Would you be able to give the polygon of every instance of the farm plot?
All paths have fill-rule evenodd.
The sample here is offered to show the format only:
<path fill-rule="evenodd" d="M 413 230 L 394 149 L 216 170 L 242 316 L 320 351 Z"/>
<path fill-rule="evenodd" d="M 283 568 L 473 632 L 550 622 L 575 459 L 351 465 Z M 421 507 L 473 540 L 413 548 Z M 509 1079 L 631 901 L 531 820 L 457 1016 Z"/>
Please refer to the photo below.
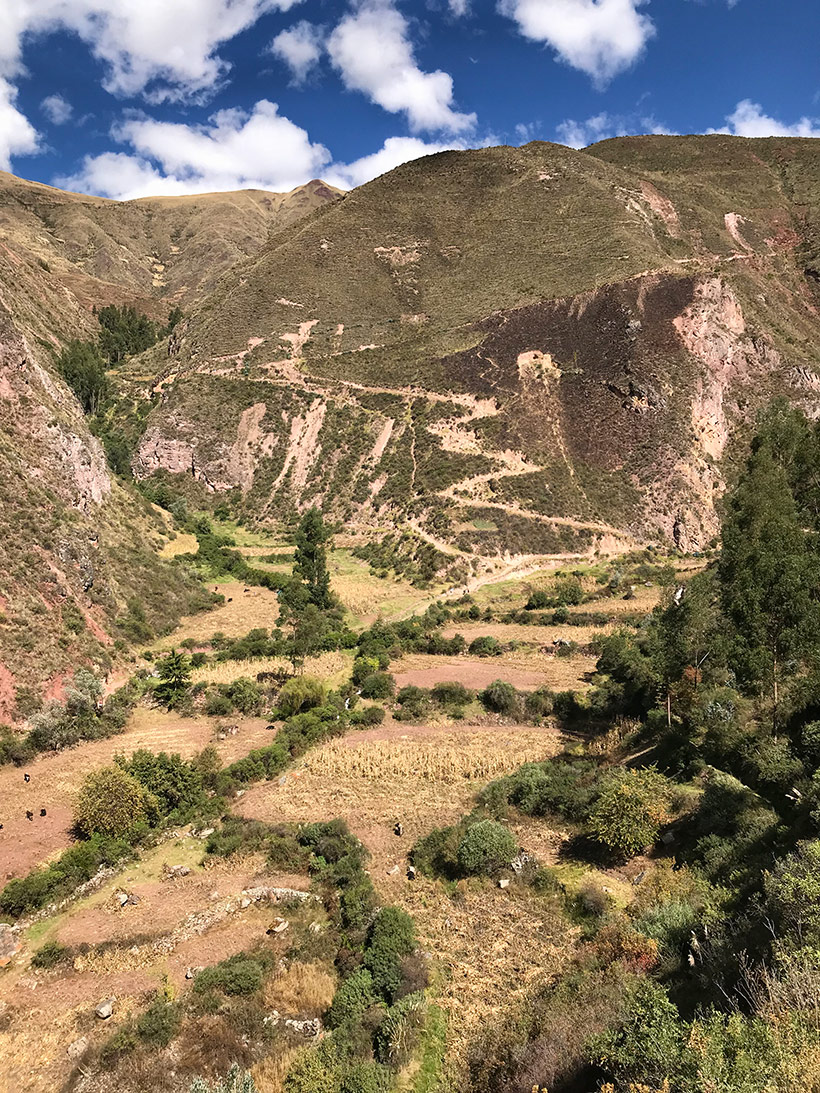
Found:
<path fill-rule="evenodd" d="M 521 690 L 536 690 L 544 686 L 557 691 L 569 689 L 583 690 L 589 685 L 585 677 L 594 670 L 596 658 L 579 653 L 568 656 L 546 655 L 526 649 L 494 657 L 446 656 L 419 654 L 407 655 L 391 666 L 398 688 L 410 685 L 429 688 L 440 682 L 456 681 L 473 690 L 485 689 L 491 682 L 501 679 Z"/>

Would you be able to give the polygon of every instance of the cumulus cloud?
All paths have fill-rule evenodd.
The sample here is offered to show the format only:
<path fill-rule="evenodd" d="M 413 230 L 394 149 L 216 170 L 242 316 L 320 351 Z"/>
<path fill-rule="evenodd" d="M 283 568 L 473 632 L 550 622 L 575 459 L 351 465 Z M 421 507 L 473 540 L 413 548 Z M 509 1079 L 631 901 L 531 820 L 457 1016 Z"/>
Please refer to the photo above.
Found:
<path fill-rule="evenodd" d="M 11 170 L 11 156 L 22 154 L 31 154 L 39 151 L 39 140 L 37 132 L 28 120 L 15 106 L 17 91 L 7 80 L 0 78 L 0 169 Z"/>
<path fill-rule="evenodd" d="M 709 133 L 723 133 L 746 137 L 788 136 L 820 138 L 820 118 L 803 117 L 791 125 L 782 122 L 764 113 L 761 105 L 746 99 L 739 102 L 732 114 L 728 115 L 726 119 L 727 125 L 719 129 L 709 129 Z"/>
<path fill-rule="evenodd" d="M 51 122 L 56 125 L 62 125 L 69 121 L 73 113 L 73 109 L 70 103 L 61 95 L 55 93 L 43 99 L 40 105 L 42 111 Z"/>
<path fill-rule="evenodd" d="M 469 0 L 448 0 L 449 9 L 452 15 L 456 17 L 464 17 L 468 12 L 470 7 Z"/>
<path fill-rule="evenodd" d="M 149 90 L 155 101 L 200 95 L 215 87 L 229 66 L 215 54 L 219 46 L 254 24 L 263 13 L 288 10 L 301 0 L 10 0 L 0 2 L 0 75 L 13 76 L 21 70 L 21 50 L 24 37 L 62 29 L 76 33 L 106 67 L 105 89 L 117 95 L 132 96 Z"/>
<path fill-rule="evenodd" d="M 356 187 L 408 161 L 429 154 L 465 146 L 460 139 L 450 142 L 428 142 L 416 137 L 390 137 L 379 150 L 349 163 L 333 162 L 330 152 L 322 145 L 310 142 L 307 132 L 279 114 L 276 104 L 261 100 L 250 114 L 231 110 L 215 113 L 207 126 L 193 126 L 132 117 L 114 130 L 114 137 L 132 149 L 87 157 L 74 175 L 53 180 L 63 188 L 125 200 L 146 196 L 161 196 L 253 188 L 285 192 L 319 175 L 342 190 Z"/>
<path fill-rule="evenodd" d="M 577 149 L 583 148 L 595 142 L 620 136 L 642 134 L 671 135 L 672 131 L 656 122 L 650 117 L 612 115 L 606 111 L 581 121 L 567 119 L 556 127 L 556 137 L 558 142 Z"/>
<path fill-rule="evenodd" d="M 217 112 L 204 127 L 132 117 L 114 130 L 115 139 L 132 147 L 135 153 L 110 153 L 86 157 L 76 175 L 56 181 L 62 187 L 124 199 L 152 194 L 179 194 L 247 188 L 287 191 L 317 175 L 330 161 L 331 155 L 323 145 L 311 142 L 307 132 L 279 113 L 277 105 L 261 99 L 250 114 L 236 109 Z"/>
<path fill-rule="evenodd" d="M 470 130 L 476 123 L 476 115 L 460 113 L 453 107 L 453 80 L 449 74 L 439 70 L 429 73 L 421 71 L 415 59 L 407 21 L 389 0 L 363 0 L 355 10 L 340 21 L 328 40 L 328 50 L 332 63 L 339 72 L 346 87 L 364 93 L 375 103 L 391 113 L 404 113 L 412 131 L 441 131 L 456 133 Z"/>
<path fill-rule="evenodd" d="M 271 44 L 271 52 L 286 64 L 290 70 L 295 83 L 302 84 L 314 67 L 318 65 L 322 55 L 324 39 L 322 30 L 306 20 L 302 20 L 294 26 L 284 30 L 274 38 Z"/>
<path fill-rule="evenodd" d="M 499 0 L 499 11 L 515 21 L 521 34 L 528 39 L 549 45 L 565 63 L 588 74 L 598 87 L 605 86 L 612 78 L 632 65 L 642 53 L 647 42 L 656 31 L 650 18 L 639 10 L 647 0 Z"/>
<path fill-rule="evenodd" d="M 325 174 L 325 180 L 342 189 L 351 189 L 391 170 L 403 163 L 442 151 L 465 148 L 461 141 L 446 143 L 426 142 L 418 138 L 408 137 L 391 137 L 386 140 L 382 148 L 349 164 L 334 164 Z"/>

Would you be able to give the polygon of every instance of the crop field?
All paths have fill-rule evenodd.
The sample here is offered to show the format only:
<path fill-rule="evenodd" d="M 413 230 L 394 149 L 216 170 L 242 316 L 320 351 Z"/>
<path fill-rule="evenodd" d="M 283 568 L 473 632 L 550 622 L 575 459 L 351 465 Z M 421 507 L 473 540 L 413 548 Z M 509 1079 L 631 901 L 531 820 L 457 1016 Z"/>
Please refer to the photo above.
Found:
<path fill-rule="evenodd" d="M 535 690 L 545 686 L 554 690 L 583 689 L 588 686 L 587 675 L 594 669 L 596 657 L 577 653 L 567 656 L 557 656 L 524 649 L 494 657 L 446 656 L 419 654 L 409 654 L 393 665 L 392 670 L 399 688 L 409 685 L 430 688 L 439 682 L 456 681 L 471 689 L 481 690 L 497 679 L 503 680 L 522 690 Z"/>

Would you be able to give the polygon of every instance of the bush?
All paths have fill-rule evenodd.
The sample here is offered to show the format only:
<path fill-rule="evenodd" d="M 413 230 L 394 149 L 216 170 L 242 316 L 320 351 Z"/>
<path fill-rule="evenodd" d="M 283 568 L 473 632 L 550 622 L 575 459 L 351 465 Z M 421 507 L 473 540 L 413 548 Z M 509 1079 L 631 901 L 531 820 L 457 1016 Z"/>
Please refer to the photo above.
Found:
<path fill-rule="evenodd" d="M 534 720 L 540 720 L 551 715 L 553 711 L 554 701 L 553 693 L 548 688 L 540 688 L 539 690 L 526 694 L 524 701 L 525 709 L 528 716 Z"/>
<path fill-rule="evenodd" d="M 518 850 L 517 843 L 508 829 L 498 822 L 489 819 L 476 822 L 467 829 L 459 845 L 457 855 L 458 863 L 464 873 L 490 875 L 509 865 Z"/>
<path fill-rule="evenodd" d="M 607 778 L 590 815 L 590 830 L 596 839 L 621 856 L 630 857 L 653 843 L 657 837 L 659 827 L 666 821 L 669 796 L 669 784 L 666 778 L 652 768 L 616 771 Z"/>
<path fill-rule="evenodd" d="M 208 716 L 221 717 L 228 716 L 232 711 L 233 707 L 229 698 L 224 694 L 219 691 L 209 693 L 205 703 L 204 711 Z"/>
<path fill-rule="evenodd" d="M 326 692 L 324 685 L 319 679 L 309 676 L 300 676 L 289 680 L 283 687 L 279 694 L 277 702 L 277 714 L 284 719 L 320 706 L 325 702 Z"/>
<path fill-rule="evenodd" d="M 85 777 L 75 802 L 74 817 L 76 828 L 87 837 L 97 833 L 114 838 L 133 839 L 147 826 L 158 818 L 158 803 L 155 797 L 144 789 L 137 779 L 117 765 L 92 772 Z"/>
<path fill-rule="evenodd" d="M 127 760 L 120 756 L 115 759 L 116 764 L 128 774 L 134 777 L 156 802 L 161 816 L 167 817 L 174 813 L 185 813 L 200 804 L 203 798 L 202 778 L 198 770 L 178 754 L 170 755 L 164 752 L 155 754 L 145 749 L 139 749 Z"/>
<path fill-rule="evenodd" d="M 563 606 L 578 605 L 582 603 L 584 596 L 583 587 L 578 579 L 570 577 L 559 580 L 556 583 L 554 591 L 554 602 L 559 606 Z"/>
<path fill-rule="evenodd" d="M 451 681 L 444 681 L 434 685 L 431 692 L 431 698 L 437 704 L 444 707 L 461 707 L 466 705 L 472 700 L 472 692 L 459 682 Z"/>
<path fill-rule="evenodd" d="M 335 993 L 330 1007 L 325 1018 L 325 1022 L 328 1028 L 336 1028 L 345 1023 L 358 1021 L 377 1000 L 374 990 L 372 973 L 366 968 L 359 968 L 343 981 Z"/>
<path fill-rule="evenodd" d="M 383 723 L 385 716 L 385 712 L 381 707 L 375 706 L 371 706 L 362 709 L 353 711 L 349 720 L 351 726 L 356 727 L 361 727 L 374 726 Z"/>
<path fill-rule="evenodd" d="M 500 656 L 502 652 L 502 648 L 499 642 L 493 636 L 482 636 L 473 640 L 469 646 L 469 654 L 480 657 Z"/>
<path fill-rule="evenodd" d="M 386 699 L 391 697 L 395 690 L 395 682 L 392 676 L 385 672 L 374 672 L 367 676 L 361 683 L 360 692 L 362 697 L 368 699 Z"/>
<path fill-rule="evenodd" d="M 49 969 L 71 960 L 71 950 L 54 940 L 49 940 L 33 955 L 31 963 L 34 968 Z"/>
<path fill-rule="evenodd" d="M 180 1015 L 178 1007 L 168 1001 L 165 997 L 160 995 L 151 1004 L 138 1020 L 136 1030 L 140 1039 L 156 1047 L 166 1047 L 177 1033 L 180 1023 Z"/>
<path fill-rule="evenodd" d="M 540 763 L 527 763 L 513 774 L 488 786 L 481 795 L 482 802 L 490 808 L 507 801 L 528 815 L 541 816 L 553 813 L 574 822 L 585 822 L 598 791 L 601 773 L 599 765 L 593 761 L 560 756 Z"/>
<path fill-rule="evenodd" d="M 414 951 L 416 947 L 415 930 L 412 918 L 399 908 L 388 906 L 382 908 L 371 925 L 368 935 L 362 965 L 371 972 L 374 991 L 386 1001 L 392 1002 L 399 990 L 402 982 L 401 959 Z"/>
<path fill-rule="evenodd" d="M 496 680 L 490 684 L 479 695 L 479 699 L 486 709 L 507 716 L 513 715 L 517 711 L 519 704 L 518 694 L 514 686 L 507 682 L 500 680 Z"/>
<path fill-rule="evenodd" d="M 235 709 L 244 714 L 249 714 L 258 710 L 261 703 L 262 695 L 261 687 L 248 677 L 240 677 L 228 684 L 225 693 Z"/>
<path fill-rule="evenodd" d="M 228 995 L 247 995 L 255 993 L 262 986 L 263 970 L 260 962 L 240 952 L 216 965 L 206 968 L 195 977 L 194 988 L 198 993 L 205 993 L 216 990 Z"/>

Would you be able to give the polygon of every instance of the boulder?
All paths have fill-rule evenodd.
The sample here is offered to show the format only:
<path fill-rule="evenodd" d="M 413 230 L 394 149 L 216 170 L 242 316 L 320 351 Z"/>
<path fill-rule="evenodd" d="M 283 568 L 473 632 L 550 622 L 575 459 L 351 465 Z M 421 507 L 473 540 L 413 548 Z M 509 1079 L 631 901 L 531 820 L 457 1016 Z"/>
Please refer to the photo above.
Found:
<path fill-rule="evenodd" d="M 67 1056 L 72 1059 L 77 1059 L 84 1053 L 88 1046 L 88 1041 L 86 1037 L 81 1037 L 70 1044 L 67 1049 Z"/>
<path fill-rule="evenodd" d="M 505 889 L 509 886 L 510 882 L 509 878 L 502 878 L 497 881 L 499 889 Z"/>
<path fill-rule="evenodd" d="M 0 923 L 0 968 L 7 966 L 15 954 L 20 948 L 21 943 L 15 930 L 9 925 Z"/>
<path fill-rule="evenodd" d="M 102 1020 L 107 1020 L 112 1016 L 116 999 L 114 995 L 100 1002 L 95 1009 L 96 1017 Z"/>
<path fill-rule="evenodd" d="M 289 922 L 281 918 L 278 918 L 273 920 L 273 921 L 266 932 L 270 935 L 273 934 L 277 935 L 282 933 L 289 928 Z"/>

